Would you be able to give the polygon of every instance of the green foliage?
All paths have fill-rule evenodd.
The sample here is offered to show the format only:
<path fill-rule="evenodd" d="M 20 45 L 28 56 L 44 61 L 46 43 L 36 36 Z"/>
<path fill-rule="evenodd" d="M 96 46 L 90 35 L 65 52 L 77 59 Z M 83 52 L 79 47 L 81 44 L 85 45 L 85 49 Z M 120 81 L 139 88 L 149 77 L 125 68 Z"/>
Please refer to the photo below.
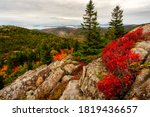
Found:
<path fill-rule="evenodd" d="M 108 29 L 107 35 L 109 39 L 113 40 L 114 39 L 121 37 L 125 34 L 123 23 L 123 18 L 122 20 L 123 16 L 123 10 L 121 10 L 119 6 L 116 6 L 113 10 L 112 14 L 112 18 L 110 22 L 109 23 L 110 27 Z"/>
<path fill-rule="evenodd" d="M 39 55 L 40 59 L 43 64 L 49 64 L 52 60 L 51 49 L 47 44 L 43 43 L 40 45 Z"/>
<path fill-rule="evenodd" d="M 27 62 L 28 68 L 28 70 L 32 70 L 33 66 L 33 61 L 29 61 Z"/>
<path fill-rule="evenodd" d="M 68 39 L 56 36 L 56 35 L 44 33 L 37 30 L 29 30 L 27 29 L 14 26 L 1 26 L 0 29 L 0 52 L 3 56 L 7 53 L 11 53 L 15 51 L 23 51 L 27 49 L 34 49 L 36 48 L 38 44 L 40 44 L 44 41 L 47 45 L 53 49 L 58 50 L 66 48 L 70 48 L 74 45 L 72 44 L 76 41 L 73 39 Z M 7 56 L 8 58 L 10 57 L 8 56 Z"/>
<path fill-rule="evenodd" d="M 0 52 L 2 52 L 2 54 L 7 53 L 13 51 L 20 50 L 18 51 L 23 50 L 27 48 L 34 48 L 38 42 L 39 40 L 39 43 L 41 39 L 49 37 L 48 36 L 48 35 L 44 33 L 42 33 L 38 31 L 34 31 L 23 28 L 12 26 L 1 26 L 0 29 Z"/>
<path fill-rule="evenodd" d="M 76 40 L 75 41 L 73 44 L 74 51 L 77 51 L 80 47 L 80 43 Z"/>
<path fill-rule="evenodd" d="M 35 56 L 34 56 L 35 54 L 37 58 L 35 59 L 40 59 L 39 55 L 38 57 L 39 52 L 37 50 L 36 52 L 37 45 L 38 45 L 44 42 L 50 49 L 53 49 L 58 51 L 61 49 L 67 49 L 74 48 L 75 46 L 75 50 L 77 50 L 79 45 L 77 41 L 73 39 L 68 39 L 56 36 L 52 34 L 49 34 L 38 31 L 33 30 L 29 30 L 27 29 L 14 26 L 0 26 L 0 64 L 1 68 L 3 64 L 2 60 L 3 61 L 9 61 L 6 63 L 12 64 L 9 66 L 13 66 L 11 68 L 17 65 L 22 65 L 29 60 L 31 61 L 34 60 Z M 31 57 L 30 57 L 25 54 L 29 53 L 28 51 L 32 52 Z M 1 60 L 1 57 L 2 58 L 4 59 Z M 14 54 L 15 53 L 17 54 Z M 11 60 L 8 60 L 9 59 Z"/>
<path fill-rule="evenodd" d="M 22 65 L 24 65 L 25 61 L 26 63 L 28 59 L 28 52 L 26 51 L 17 51 L 19 52 L 15 52 L 11 53 L 11 54 L 8 59 L 7 63 L 8 67 L 8 70 L 6 71 L 8 75 L 9 74 L 12 73 L 12 69 L 17 66 Z"/>
<path fill-rule="evenodd" d="M 24 73 L 28 70 L 28 65 L 26 63 L 22 66 L 20 66 L 20 70 L 16 72 L 12 72 L 14 73 L 10 72 L 12 73 L 3 79 L 5 80 L 3 81 L 5 86 L 9 85 L 11 83 L 18 78 L 18 76 L 22 75 Z"/>
<path fill-rule="evenodd" d="M 106 38 L 108 38 L 110 40 L 115 40 L 116 38 L 115 32 L 115 28 L 113 27 L 109 27 L 107 33 L 106 31 L 106 36 L 105 34 Z"/>
<path fill-rule="evenodd" d="M 81 49 L 71 54 L 74 56 L 74 60 L 78 61 L 82 61 L 86 63 L 89 63 L 94 59 L 98 58 L 101 54 L 101 50 L 102 49 L 98 50 L 97 49 L 93 52 L 92 53 L 96 52 L 94 53 L 100 53 L 98 54 L 93 55 L 87 54 L 88 53 L 89 53 L 91 52 L 88 52 L 92 50 L 89 50 L 88 49 L 86 54 L 85 51 L 82 50 L 84 49 Z M 99 52 L 97 52 L 97 51 L 98 51 Z"/>
<path fill-rule="evenodd" d="M 5 79 L 4 80 L 4 84 L 7 85 L 14 81 L 16 78 L 24 73 L 28 70 L 34 69 L 43 64 L 49 64 L 52 60 L 51 50 L 53 49 L 58 51 L 61 49 L 68 49 L 75 48 L 77 51 L 80 45 L 79 42 L 73 39 L 68 38 L 64 38 L 56 36 L 52 34 L 49 34 L 38 31 L 33 30 L 29 30 L 27 29 L 14 26 L 0 26 L 0 67 L 1 69 L 3 65 L 7 65 L 9 67 L 8 68 L 5 73 L 6 73 Z M 18 66 L 19 70 L 14 71 Z"/>
<path fill-rule="evenodd" d="M 144 65 L 145 67 L 150 68 L 150 62 L 145 62 Z"/>

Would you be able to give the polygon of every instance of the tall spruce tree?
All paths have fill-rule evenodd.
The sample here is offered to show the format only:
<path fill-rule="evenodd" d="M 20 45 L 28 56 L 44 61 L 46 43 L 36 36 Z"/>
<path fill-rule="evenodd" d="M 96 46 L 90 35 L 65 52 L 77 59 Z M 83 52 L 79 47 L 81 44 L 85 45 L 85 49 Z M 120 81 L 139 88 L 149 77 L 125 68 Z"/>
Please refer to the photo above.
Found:
<path fill-rule="evenodd" d="M 86 12 L 83 17 L 83 21 L 84 20 L 82 24 L 81 25 L 83 30 L 85 34 L 86 39 L 85 44 L 87 48 L 91 50 L 94 49 L 98 49 L 100 46 L 100 30 L 99 23 L 97 21 L 97 13 L 94 9 L 94 7 L 95 9 L 94 4 L 92 0 L 90 0 L 86 7 L 85 13 Z"/>
<path fill-rule="evenodd" d="M 113 39 L 119 38 L 120 37 L 124 35 L 125 31 L 124 32 L 123 19 L 123 10 L 120 9 L 120 6 L 117 5 L 113 10 L 112 14 L 112 18 L 110 22 L 109 21 L 109 26 L 107 34 L 108 38 Z"/>

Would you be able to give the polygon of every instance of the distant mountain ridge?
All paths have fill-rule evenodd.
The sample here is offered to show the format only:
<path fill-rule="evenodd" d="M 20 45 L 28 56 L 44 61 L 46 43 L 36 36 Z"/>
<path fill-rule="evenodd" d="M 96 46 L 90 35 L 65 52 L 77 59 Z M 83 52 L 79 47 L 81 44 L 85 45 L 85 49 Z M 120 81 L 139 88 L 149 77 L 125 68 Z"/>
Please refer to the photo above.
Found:
<path fill-rule="evenodd" d="M 30 26 L 31 29 L 40 29 L 40 30 L 44 29 L 55 28 L 81 28 L 81 25 L 33 25 L 35 26 Z M 139 25 L 137 26 L 142 25 L 148 24 L 150 23 L 145 23 L 143 24 L 124 24 L 124 26 L 136 26 Z M 108 28 L 109 26 L 109 24 L 107 23 L 103 24 L 100 24 L 100 27 L 103 28 Z M 31 27 L 32 27 L 33 28 L 31 28 Z"/>
<path fill-rule="evenodd" d="M 54 26 L 50 27 L 48 26 L 47 28 L 39 30 L 42 32 L 54 34 L 61 36 L 64 36 L 69 35 L 74 37 L 75 35 L 75 37 L 79 35 L 82 35 L 81 28 L 81 26 L 77 25 L 70 25 L 66 26 Z M 139 26 L 144 25 L 146 24 L 125 24 L 125 28 L 126 32 L 127 32 Z M 107 30 L 107 29 L 109 26 L 109 24 L 101 24 L 100 28 L 101 26 L 101 32 L 104 34 Z"/>

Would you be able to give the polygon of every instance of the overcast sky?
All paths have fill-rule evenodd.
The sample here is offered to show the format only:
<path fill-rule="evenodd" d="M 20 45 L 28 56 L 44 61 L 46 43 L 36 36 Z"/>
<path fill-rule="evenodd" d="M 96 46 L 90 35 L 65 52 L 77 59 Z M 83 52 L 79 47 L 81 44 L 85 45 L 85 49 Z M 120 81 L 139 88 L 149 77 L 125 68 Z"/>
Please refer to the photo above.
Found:
<path fill-rule="evenodd" d="M 90 1 L 88 0 L 0 0 L 0 25 L 16 25 L 21 26 L 30 27 L 38 25 L 43 26 L 74 25 L 80 25 L 80 24 L 83 20 L 82 21 L 82 17 L 85 12 L 86 4 Z M 105 24 L 109 22 L 110 21 L 112 9 L 117 5 L 120 5 L 121 7 L 124 11 L 124 23 L 127 24 L 131 24 L 146 23 L 150 22 L 150 0 L 93 0 L 94 4 L 95 2 L 95 7 L 98 13 L 98 22 L 101 24 Z"/>

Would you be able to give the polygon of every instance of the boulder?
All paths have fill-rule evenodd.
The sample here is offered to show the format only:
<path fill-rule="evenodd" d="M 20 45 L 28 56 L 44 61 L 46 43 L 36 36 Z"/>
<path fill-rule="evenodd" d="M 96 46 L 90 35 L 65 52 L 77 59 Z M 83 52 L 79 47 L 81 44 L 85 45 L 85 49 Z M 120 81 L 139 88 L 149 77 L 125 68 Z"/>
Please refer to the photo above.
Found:
<path fill-rule="evenodd" d="M 143 28 L 143 34 L 149 33 L 150 31 L 150 24 L 146 24 L 148 25 L 145 25 L 141 28 Z"/>
<path fill-rule="evenodd" d="M 42 84 L 43 80 L 44 82 L 43 77 L 39 76 L 37 79 L 35 84 L 37 88 L 40 84 Z"/>
<path fill-rule="evenodd" d="M 27 72 L 14 81 L 11 85 L 9 85 L 1 90 L 0 91 L 0 99 L 5 99 L 9 100 L 18 99 L 25 99 L 26 97 L 26 92 L 28 92 L 30 90 L 35 90 L 36 88 L 36 81 L 40 82 L 38 83 L 42 82 L 37 79 L 40 77 L 44 78 L 43 79 L 43 80 L 48 76 L 49 76 L 50 71 L 52 71 L 46 66 L 48 65 L 44 65 L 34 70 L 30 71 Z"/>
<path fill-rule="evenodd" d="M 128 90 L 130 91 L 126 94 L 125 99 L 139 100 L 140 99 L 145 100 L 150 99 L 150 68 L 149 64 L 150 60 L 150 41 L 140 41 L 142 42 L 138 42 L 134 45 L 136 46 L 131 50 L 133 50 L 137 53 L 139 54 L 142 59 L 142 61 L 140 65 L 141 66 L 142 66 L 135 79 L 135 81 L 131 87 L 132 88 Z M 148 30 L 150 30 L 148 29 L 146 30 L 144 31 L 146 32 Z"/>
<path fill-rule="evenodd" d="M 34 100 L 35 99 L 34 95 L 34 91 L 32 90 L 30 90 L 26 92 L 26 99 L 29 100 Z"/>
<path fill-rule="evenodd" d="M 69 82 L 61 82 L 57 84 L 50 93 L 49 96 L 46 97 L 46 99 L 51 100 L 59 100 L 59 99 L 62 95 L 68 83 Z"/>
<path fill-rule="evenodd" d="M 149 101 L 150 97 L 150 69 L 142 69 L 142 70 L 138 76 L 137 75 L 136 79 L 131 88 L 125 97 L 125 99 L 129 100 L 130 99 L 135 99 L 133 100 L 138 99 L 144 100 L 142 99 L 146 100 L 148 99 Z"/>
<path fill-rule="evenodd" d="M 65 65 L 63 69 L 68 73 L 66 74 L 72 74 L 73 72 L 74 71 L 80 67 L 80 65 L 68 64 L 66 65 Z"/>
<path fill-rule="evenodd" d="M 84 94 L 85 95 L 93 98 L 94 99 L 104 99 L 101 97 L 103 97 L 101 93 L 98 91 L 97 87 L 97 83 L 100 79 L 102 77 L 106 74 L 106 70 L 102 62 L 101 58 L 97 58 L 99 59 L 95 60 L 87 65 L 88 66 L 83 67 L 83 72 L 81 77 L 79 81 L 79 85 L 81 90 Z"/>
<path fill-rule="evenodd" d="M 64 75 L 64 71 L 62 69 L 58 68 L 55 70 L 53 70 L 49 76 L 50 77 L 47 77 L 43 83 L 36 89 L 34 93 L 35 99 L 40 99 L 46 96 L 47 94 L 48 96 L 51 90 L 52 92 L 52 90 L 57 84 L 63 76 Z"/>
<path fill-rule="evenodd" d="M 69 81 L 74 77 L 70 75 L 66 75 L 62 78 L 61 82 L 67 82 Z"/>
<path fill-rule="evenodd" d="M 146 57 L 148 54 L 148 52 L 142 48 L 132 48 L 131 51 L 139 55 L 141 61 L 143 61 Z"/>
<path fill-rule="evenodd" d="M 87 100 L 91 99 L 91 97 L 85 96 L 80 89 L 79 85 L 79 81 L 77 80 L 73 80 L 71 81 L 70 81 L 65 90 L 60 98 L 60 100 Z"/>
<path fill-rule="evenodd" d="M 150 56 L 149 54 L 145 62 L 145 63 L 149 63 L 150 61 Z"/>
<path fill-rule="evenodd" d="M 140 41 L 142 42 L 138 42 L 135 44 L 135 48 L 141 48 L 147 51 L 148 52 L 150 52 L 150 41 Z"/>

